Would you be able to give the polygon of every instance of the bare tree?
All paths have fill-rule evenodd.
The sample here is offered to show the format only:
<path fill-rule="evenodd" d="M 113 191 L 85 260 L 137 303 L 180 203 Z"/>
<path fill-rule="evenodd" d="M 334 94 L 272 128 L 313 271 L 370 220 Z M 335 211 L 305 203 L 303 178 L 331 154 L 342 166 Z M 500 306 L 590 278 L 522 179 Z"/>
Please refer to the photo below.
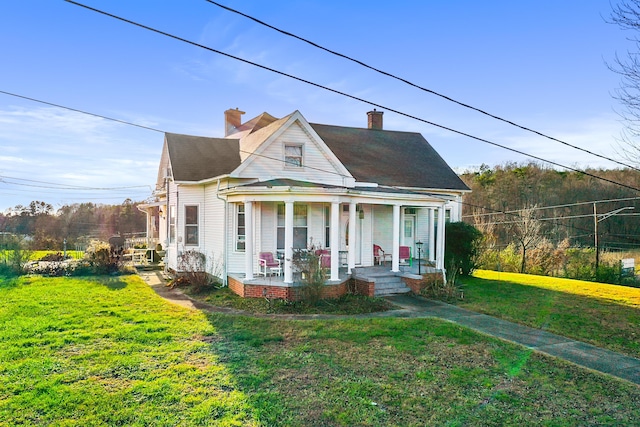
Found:
<path fill-rule="evenodd" d="M 616 54 L 613 64 L 608 64 L 608 68 L 621 76 L 620 87 L 615 90 L 615 98 L 622 104 L 622 109 L 619 113 L 627 125 L 622 132 L 619 147 L 620 154 L 630 161 L 640 165 L 640 44 L 640 40 L 636 34 L 640 31 L 640 0 L 621 0 L 613 7 L 609 22 L 617 25 L 623 30 L 632 32 L 634 34 L 627 38 L 633 45 L 632 49 L 627 51 L 623 58 Z"/>
<path fill-rule="evenodd" d="M 527 250 L 537 247 L 543 240 L 543 236 L 541 232 L 542 223 L 538 219 L 536 215 L 536 206 L 532 206 L 524 209 L 519 213 L 519 217 L 511 224 L 510 230 L 512 235 L 522 249 L 522 259 L 520 273 L 526 273 L 526 260 Z"/>

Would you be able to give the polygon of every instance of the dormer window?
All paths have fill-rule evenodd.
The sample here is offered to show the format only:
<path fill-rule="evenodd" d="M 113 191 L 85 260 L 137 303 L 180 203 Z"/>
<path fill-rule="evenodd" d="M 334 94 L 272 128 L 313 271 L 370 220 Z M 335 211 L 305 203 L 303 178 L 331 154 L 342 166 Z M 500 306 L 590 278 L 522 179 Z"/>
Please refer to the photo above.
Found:
<path fill-rule="evenodd" d="M 302 145 L 284 145 L 284 160 L 286 168 L 301 168 L 303 165 L 303 149 Z"/>

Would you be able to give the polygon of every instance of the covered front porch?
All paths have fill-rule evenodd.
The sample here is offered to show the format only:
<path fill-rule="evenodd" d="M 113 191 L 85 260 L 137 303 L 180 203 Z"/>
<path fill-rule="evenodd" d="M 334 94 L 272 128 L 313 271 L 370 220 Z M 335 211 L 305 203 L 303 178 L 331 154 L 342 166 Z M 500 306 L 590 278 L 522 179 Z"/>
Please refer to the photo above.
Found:
<path fill-rule="evenodd" d="M 388 266 L 380 265 L 365 267 L 356 267 L 349 274 L 344 267 L 340 269 L 339 281 L 327 280 L 323 297 L 330 298 L 339 297 L 348 293 L 369 296 L 373 297 L 412 292 L 419 293 L 423 280 L 425 276 L 433 276 L 443 280 L 443 272 L 431 266 L 423 260 L 421 269 L 416 262 L 413 266 L 402 266 L 398 272 L 392 272 Z M 293 283 L 285 283 L 283 276 L 260 276 L 248 279 L 242 274 L 229 274 L 228 283 L 231 290 L 243 297 L 296 300 L 298 299 L 300 287 L 304 286 L 299 274 L 295 276 Z"/>
<path fill-rule="evenodd" d="M 285 286 L 294 286 L 296 273 L 294 252 L 301 250 L 322 250 L 329 282 L 341 282 L 358 267 L 380 266 L 391 273 L 401 273 L 412 267 L 417 270 L 417 264 L 412 261 L 418 258 L 428 261 L 438 270 L 444 271 L 444 222 L 450 214 L 449 200 L 428 194 L 410 194 L 378 193 L 362 191 L 360 195 L 346 194 L 345 189 L 324 189 L 320 191 L 316 188 L 312 194 L 288 194 L 284 199 L 275 194 L 229 195 L 234 231 L 233 245 L 228 258 L 227 276 L 244 281 L 265 280 L 271 283 L 280 282 Z M 264 268 L 261 261 L 265 255 L 280 260 L 272 272 Z M 384 256 L 380 257 L 377 250 L 383 250 Z"/>

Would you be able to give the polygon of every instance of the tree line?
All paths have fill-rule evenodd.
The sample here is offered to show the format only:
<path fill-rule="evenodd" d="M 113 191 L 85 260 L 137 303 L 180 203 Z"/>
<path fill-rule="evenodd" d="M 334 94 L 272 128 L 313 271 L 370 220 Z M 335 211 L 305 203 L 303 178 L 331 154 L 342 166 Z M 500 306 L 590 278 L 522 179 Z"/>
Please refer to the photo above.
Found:
<path fill-rule="evenodd" d="M 30 240 L 32 248 L 42 250 L 62 250 L 65 238 L 69 248 L 78 243 L 85 243 L 91 239 L 97 239 L 105 241 L 110 237 L 116 235 L 128 235 L 138 233 L 144 233 L 146 229 L 146 214 L 137 209 L 138 204 L 130 199 L 126 199 L 121 205 L 111 205 L 88 203 L 80 203 L 65 205 L 55 211 L 51 204 L 41 201 L 32 201 L 28 206 L 18 205 L 0 214 L 0 232 L 6 235 L 25 236 Z"/>
<path fill-rule="evenodd" d="M 621 208 L 630 208 L 597 223 L 601 247 L 610 250 L 616 250 L 640 248 L 640 222 L 635 214 L 640 214 L 640 192 L 630 188 L 640 188 L 640 172 L 630 169 L 587 169 L 587 173 L 560 171 L 531 162 L 526 164 L 508 163 L 492 167 L 483 164 L 478 170 L 464 173 L 460 176 L 473 192 L 464 197 L 463 216 L 466 222 L 473 224 L 491 237 L 496 245 L 503 247 L 511 243 L 520 244 L 535 235 L 556 243 L 569 239 L 572 246 L 594 246 L 594 203 L 598 217 Z M 601 177 L 609 181 L 597 179 L 590 175 Z M 629 187 L 614 184 L 623 184 Z"/>
<path fill-rule="evenodd" d="M 492 167 L 483 165 L 476 170 L 464 173 L 460 176 L 472 191 L 463 198 L 463 221 L 473 225 L 484 234 L 477 265 L 482 268 L 620 283 L 625 281 L 619 259 L 635 257 L 640 253 L 640 190 L 640 172 L 633 169 L 589 169 L 582 172 L 559 171 L 534 162 L 526 163 L 511 162 Z"/>

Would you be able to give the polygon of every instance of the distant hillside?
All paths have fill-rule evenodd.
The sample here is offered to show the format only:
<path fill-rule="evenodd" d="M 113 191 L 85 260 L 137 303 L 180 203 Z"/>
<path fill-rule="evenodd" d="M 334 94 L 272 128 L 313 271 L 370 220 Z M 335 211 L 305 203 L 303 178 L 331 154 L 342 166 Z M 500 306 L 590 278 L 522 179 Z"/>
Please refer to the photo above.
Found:
<path fill-rule="evenodd" d="M 601 248 L 613 250 L 640 248 L 640 189 L 640 172 L 629 169 L 615 169 L 611 170 L 589 169 L 584 173 L 559 171 L 533 163 L 524 164 L 509 163 L 491 168 L 483 164 L 478 171 L 464 173 L 460 176 L 473 192 L 464 197 L 463 220 L 486 230 L 492 230 L 498 246 L 504 246 L 513 241 L 512 224 L 520 219 L 517 214 L 495 214 L 499 212 L 516 211 L 527 208 L 553 207 L 546 209 L 537 209 L 533 211 L 536 219 L 540 220 L 542 234 L 551 241 L 556 243 L 568 238 L 572 246 L 594 246 L 594 204 L 586 202 L 603 201 L 596 204 L 598 214 L 607 213 L 623 207 L 634 207 L 634 210 L 625 210 L 598 223 Z M 603 178 L 599 179 L 587 174 Z"/>

